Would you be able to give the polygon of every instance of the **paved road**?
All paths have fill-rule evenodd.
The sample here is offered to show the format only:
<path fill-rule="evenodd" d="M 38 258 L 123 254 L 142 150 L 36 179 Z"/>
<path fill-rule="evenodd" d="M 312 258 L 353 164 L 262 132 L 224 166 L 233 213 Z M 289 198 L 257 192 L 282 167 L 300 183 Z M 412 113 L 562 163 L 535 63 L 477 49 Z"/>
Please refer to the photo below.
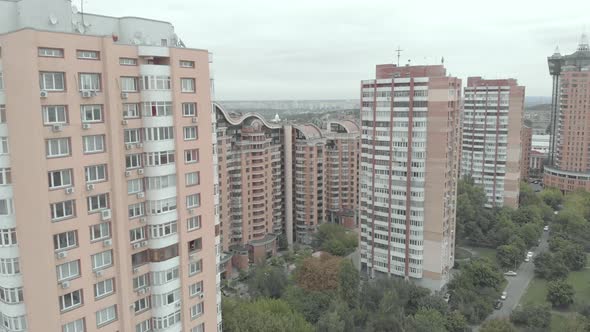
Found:
<path fill-rule="evenodd" d="M 486 320 L 498 318 L 509 318 L 509 317 L 513 310 L 518 304 L 521 298 L 524 294 L 530 282 L 534 276 L 534 265 L 532 261 L 528 262 L 523 262 L 517 271 L 518 275 L 513 277 L 507 276 L 508 284 L 505 290 L 508 296 L 500 310 L 495 310 Z M 548 232 L 544 232 L 541 238 L 541 242 L 534 252 L 533 260 L 539 253 L 546 251 L 548 248 Z"/>

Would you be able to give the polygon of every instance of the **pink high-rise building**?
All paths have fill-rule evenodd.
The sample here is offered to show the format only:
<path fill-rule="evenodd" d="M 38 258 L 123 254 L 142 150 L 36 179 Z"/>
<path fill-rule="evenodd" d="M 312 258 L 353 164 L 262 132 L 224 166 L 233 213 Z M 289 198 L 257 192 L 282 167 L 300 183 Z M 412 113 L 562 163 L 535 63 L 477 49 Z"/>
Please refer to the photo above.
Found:
<path fill-rule="evenodd" d="M 447 75 L 443 65 L 399 67 L 395 65 L 377 65 L 375 79 L 362 81 L 361 86 L 361 148 L 360 187 L 361 265 L 371 276 L 378 273 L 400 276 L 411 279 L 428 288 L 438 290 L 448 282 L 454 262 L 456 190 L 459 166 L 461 80 Z"/>
<path fill-rule="evenodd" d="M 170 23 L 133 17 L 117 18 L 78 12 L 69 1 L 57 0 L 4 1 L 0 2 L 0 141 L 0 289 L 4 295 L 0 300 L 0 323 L 2 331 L 125 332 L 170 331 L 202 332 L 219 330 L 221 325 L 218 264 L 219 260 L 219 216 L 215 213 L 218 202 L 215 121 L 212 109 L 208 51 L 185 48 Z"/>

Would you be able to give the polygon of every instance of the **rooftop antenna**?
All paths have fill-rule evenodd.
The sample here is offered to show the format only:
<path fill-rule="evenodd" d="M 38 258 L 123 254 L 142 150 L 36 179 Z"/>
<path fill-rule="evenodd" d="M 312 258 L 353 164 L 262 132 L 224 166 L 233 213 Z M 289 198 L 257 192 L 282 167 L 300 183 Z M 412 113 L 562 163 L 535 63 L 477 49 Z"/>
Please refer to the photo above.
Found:
<path fill-rule="evenodd" d="M 402 50 L 399 45 L 398 47 L 395 51 L 397 52 L 397 65 L 399 68 L 400 60 L 400 55 L 403 50 Z"/>

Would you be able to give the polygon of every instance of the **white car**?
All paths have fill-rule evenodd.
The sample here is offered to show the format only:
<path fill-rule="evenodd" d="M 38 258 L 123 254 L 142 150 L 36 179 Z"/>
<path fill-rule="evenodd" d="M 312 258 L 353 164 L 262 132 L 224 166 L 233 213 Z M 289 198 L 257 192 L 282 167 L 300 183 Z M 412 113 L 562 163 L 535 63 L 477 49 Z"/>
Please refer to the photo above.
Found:
<path fill-rule="evenodd" d="M 528 252 L 527 253 L 527 257 L 533 257 L 534 253 L 530 251 Z"/>
<path fill-rule="evenodd" d="M 528 256 L 523 260 L 526 262 L 530 262 L 530 257 Z"/>
<path fill-rule="evenodd" d="M 544 231 L 549 231 L 549 226 L 544 226 Z"/>
<path fill-rule="evenodd" d="M 512 271 L 507 271 L 509 272 L 505 272 L 504 275 L 509 276 L 516 276 L 517 274 L 516 272 Z"/>
<path fill-rule="evenodd" d="M 503 291 L 500 298 L 502 300 L 506 300 L 507 296 L 507 292 L 505 291 Z"/>

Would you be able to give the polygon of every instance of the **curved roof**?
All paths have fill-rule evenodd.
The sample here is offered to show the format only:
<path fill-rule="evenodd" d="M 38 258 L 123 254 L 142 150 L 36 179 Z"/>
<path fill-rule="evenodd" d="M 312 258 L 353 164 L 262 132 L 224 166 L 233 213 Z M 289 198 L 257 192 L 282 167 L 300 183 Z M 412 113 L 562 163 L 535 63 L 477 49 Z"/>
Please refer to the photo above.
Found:
<path fill-rule="evenodd" d="M 281 129 L 282 125 L 269 122 L 262 116 L 258 113 L 253 112 L 249 112 L 236 116 L 231 114 L 227 111 L 220 105 L 217 103 L 213 103 L 213 105 L 217 111 L 221 113 L 224 117 L 226 121 L 233 125 L 241 125 L 246 119 L 251 118 L 255 118 L 259 120 L 267 127 L 271 129 Z"/>
<path fill-rule="evenodd" d="M 349 120 L 333 120 L 335 121 L 331 121 L 331 123 L 336 123 L 340 125 L 345 128 L 348 133 L 356 133 L 360 132 L 360 130 L 359 126 L 355 121 Z"/>
<path fill-rule="evenodd" d="M 320 128 L 313 124 L 306 124 L 302 125 L 293 125 L 293 129 L 294 128 L 300 131 L 305 137 L 307 139 L 321 138 L 322 136 L 322 132 Z"/>

